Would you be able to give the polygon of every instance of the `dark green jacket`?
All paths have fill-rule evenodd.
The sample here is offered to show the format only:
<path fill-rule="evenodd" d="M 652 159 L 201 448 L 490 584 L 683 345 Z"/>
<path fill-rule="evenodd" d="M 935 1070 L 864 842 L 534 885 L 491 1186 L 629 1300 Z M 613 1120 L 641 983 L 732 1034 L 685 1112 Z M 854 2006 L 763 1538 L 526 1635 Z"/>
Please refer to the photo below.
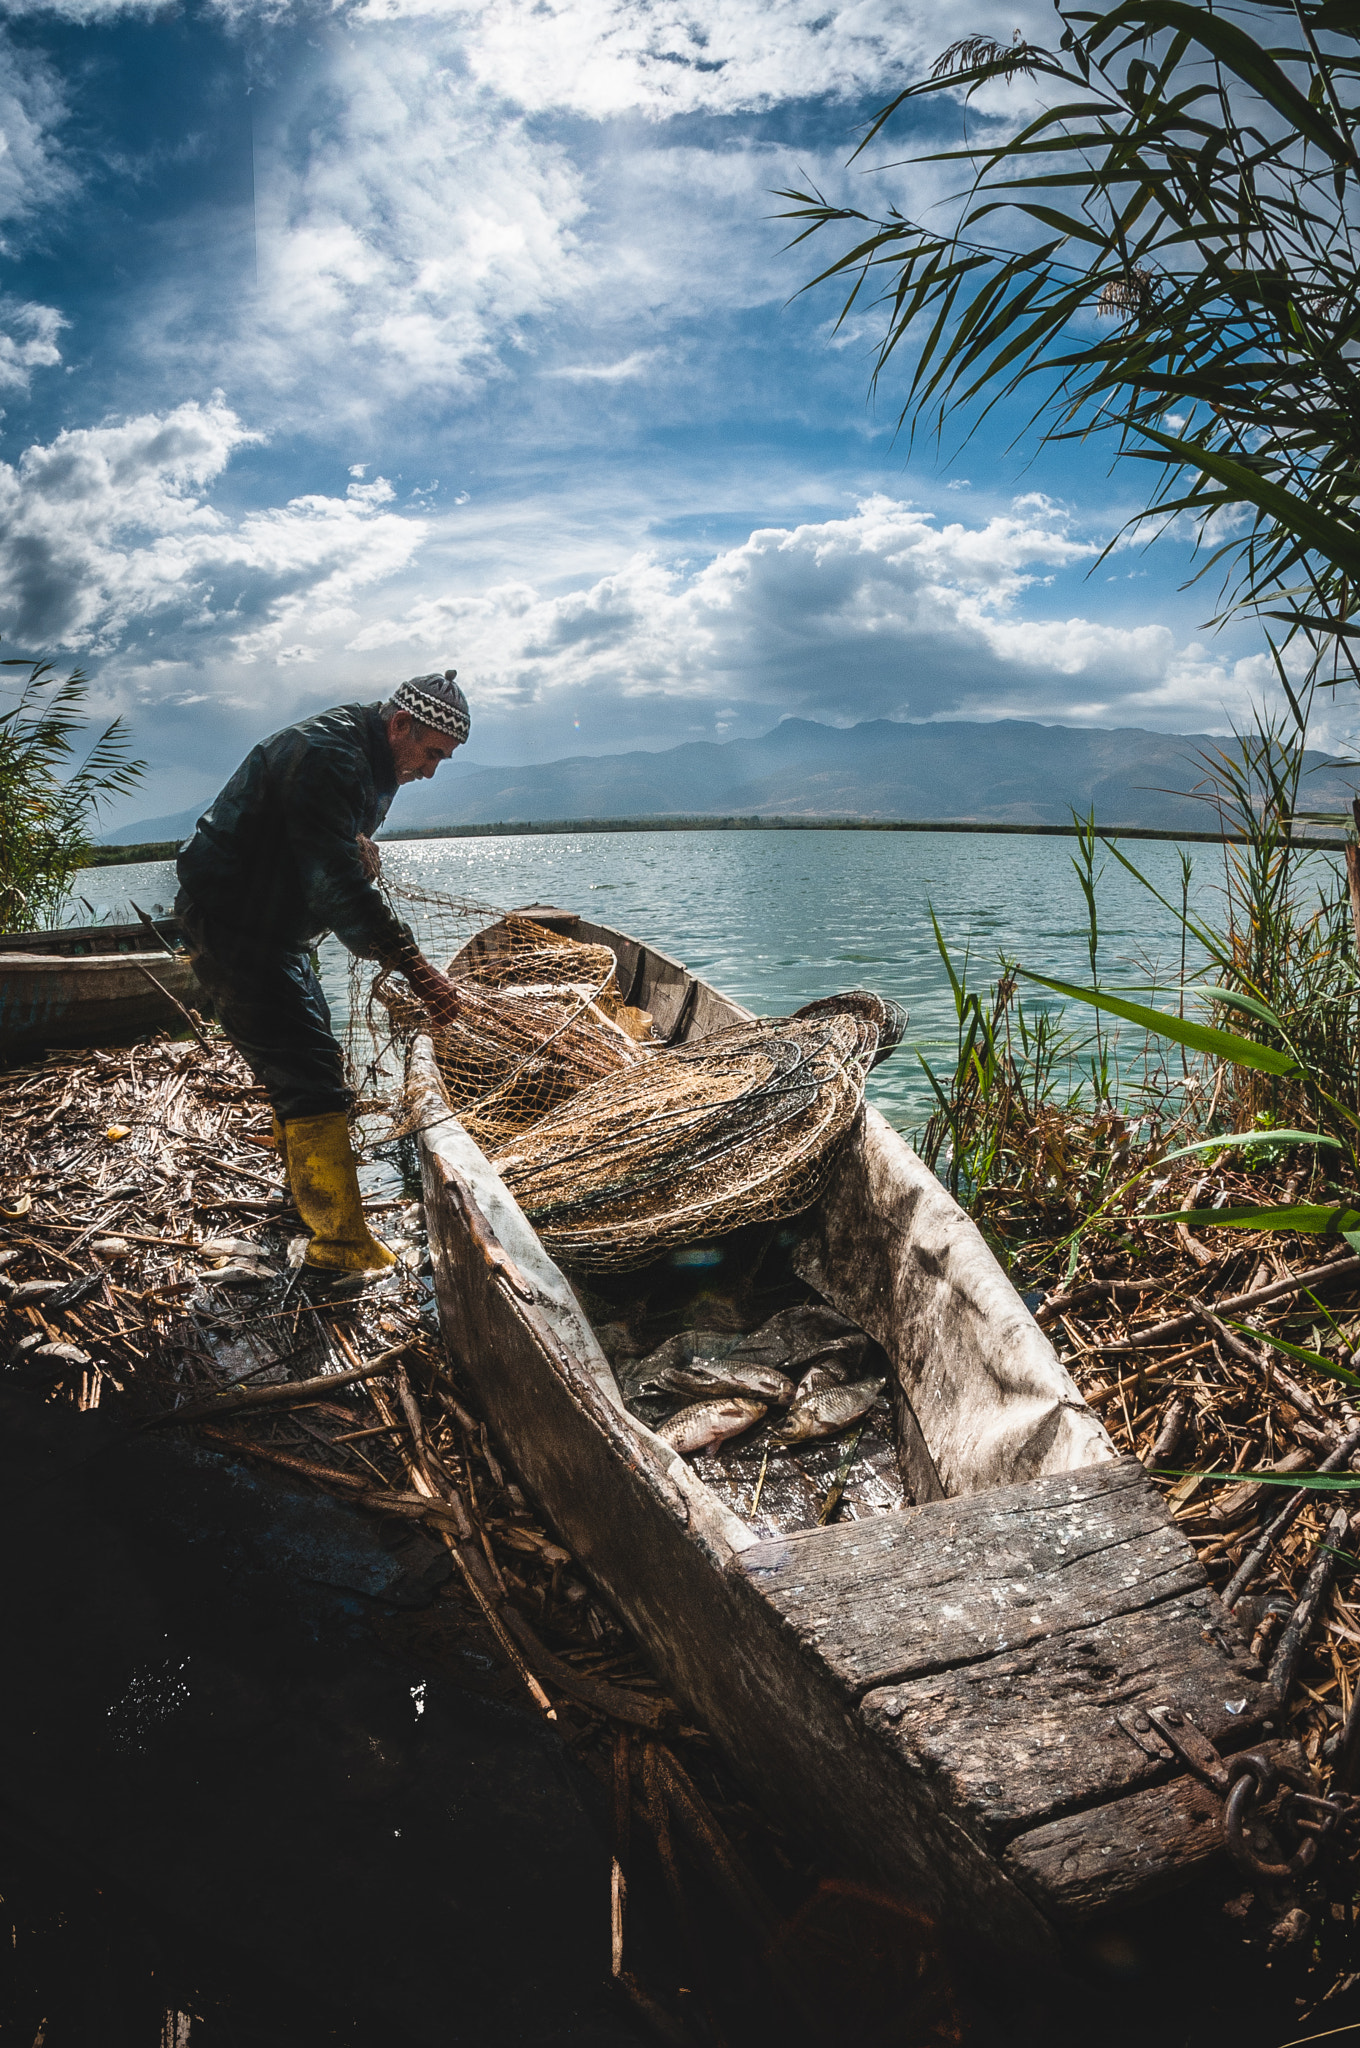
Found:
<path fill-rule="evenodd" d="M 377 704 L 340 706 L 288 727 L 257 745 L 218 795 L 178 854 L 178 876 L 191 905 L 231 936 L 261 949 L 303 952 L 330 930 L 355 954 L 381 960 L 397 959 L 410 945 L 410 934 L 363 872 L 355 836 L 371 836 L 384 819 L 397 788 L 395 765 Z"/>

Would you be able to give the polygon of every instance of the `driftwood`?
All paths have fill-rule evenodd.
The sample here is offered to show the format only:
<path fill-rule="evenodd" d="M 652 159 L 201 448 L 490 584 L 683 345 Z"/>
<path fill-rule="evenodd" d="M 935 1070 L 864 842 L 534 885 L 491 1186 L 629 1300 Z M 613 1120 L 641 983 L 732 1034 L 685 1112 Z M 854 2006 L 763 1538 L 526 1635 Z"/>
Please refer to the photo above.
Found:
<path fill-rule="evenodd" d="M 1149 1467 L 1154 1470 L 1176 1454 L 1192 1412 L 1192 1404 L 1187 1396 L 1175 1395 L 1168 1402 L 1162 1416 L 1160 1427 L 1149 1454 Z"/>
<path fill-rule="evenodd" d="M 140 961 L 131 962 L 145 978 L 179 1013 L 198 1042 L 210 1054 L 212 1049 L 200 1023 L 189 1009 Z"/>
<path fill-rule="evenodd" d="M 1360 1256 L 1351 1256 L 1326 1262 L 1299 1275 L 1292 1275 L 1242 1294 L 1222 1299 L 1217 1304 L 1218 1313 L 1229 1314 L 1288 1297 L 1321 1285 L 1360 1276 Z M 1134 1330 L 1125 1338 L 1097 1343 L 1089 1348 L 1098 1353 L 1122 1352 L 1162 1344 L 1193 1331 L 1201 1311 L 1192 1310 L 1185 1314 L 1146 1329 Z"/>
<path fill-rule="evenodd" d="M 393 1363 L 411 1348 L 409 1341 L 391 1348 L 372 1360 L 341 1371 L 258 1389 L 228 1390 L 210 1399 L 165 1412 L 150 1419 L 143 1427 L 150 1429 L 168 1426 L 187 1426 L 218 1419 L 239 1411 L 290 1407 L 391 1370 Z"/>
<path fill-rule="evenodd" d="M 1329 1521 L 1325 1542 L 1320 1546 L 1306 1577 L 1302 1593 L 1294 1612 L 1284 1630 L 1269 1669 L 1270 1680 L 1283 1702 L 1291 1690 L 1304 1644 L 1333 1583 L 1340 1560 L 1339 1554 L 1348 1537 L 1350 1520 L 1347 1510 L 1343 1507 L 1336 1510 Z"/>

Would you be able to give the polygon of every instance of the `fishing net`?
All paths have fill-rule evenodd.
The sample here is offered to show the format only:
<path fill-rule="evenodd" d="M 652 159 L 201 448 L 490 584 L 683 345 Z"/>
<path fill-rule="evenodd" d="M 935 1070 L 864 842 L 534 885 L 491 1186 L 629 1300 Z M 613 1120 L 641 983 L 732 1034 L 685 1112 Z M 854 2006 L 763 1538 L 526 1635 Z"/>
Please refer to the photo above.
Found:
<path fill-rule="evenodd" d="M 907 1019 L 902 1007 L 863 989 L 824 999 L 787 1018 L 745 1021 L 680 1046 L 661 1043 L 649 1015 L 622 1000 L 612 950 L 563 936 L 530 917 L 384 882 L 395 909 L 411 923 L 422 950 L 456 980 L 461 1006 L 453 1024 L 434 1024 L 399 975 L 377 974 L 365 1014 L 385 1013 L 390 1043 L 429 1034 L 448 1105 L 498 1169 L 553 1256 L 586 1270 L 633 1267 L 673 1249 L 753 1223 L 791 1216 L 816 1201 L 838 1146 L 860 1110 L 868 1070 L 898 1043 Z M 415 1128 L 410 1110 L 396 1128 Z"/>
<path fill-rule="evenodd" d="M 423 951 L 454 974 L 460 993 L 460 1012 L 453 1025 L 434 1025 L 399 975 L 380 972 L 372 983 L 367 1009 L 371 1018 L 375 1003 L 386 1012 L 392 1036 L 402 1041 L 429 1032 L 447 1101 L 477 1143 L 489 1153 L 594 1082 L 638 1062 L 653 1035 L 649 1016 L 621 1001 L 615 981 L 615 957 L 609 948 L 566 938 L 520 913 L 502 913 L 387 882 L 388 897 L 412 925 Z"/>
<path fill-rule="evenodd" d="M 586 1089 L 533 1126 L 493 1162 L 554 1257 L 586 1270 L 624 1268 L 649 1262 L 664 1252 L 756 1222 L 794 1215 L 817 1199 L 835 1152 L 862 1105 L 865 1075 L 880 1047 L 880 1027 L 859 1008 L 837 1012 L 827 1004 L 815 1015 L 737 1024 L 690 1045 L 662 1050 Z"/>

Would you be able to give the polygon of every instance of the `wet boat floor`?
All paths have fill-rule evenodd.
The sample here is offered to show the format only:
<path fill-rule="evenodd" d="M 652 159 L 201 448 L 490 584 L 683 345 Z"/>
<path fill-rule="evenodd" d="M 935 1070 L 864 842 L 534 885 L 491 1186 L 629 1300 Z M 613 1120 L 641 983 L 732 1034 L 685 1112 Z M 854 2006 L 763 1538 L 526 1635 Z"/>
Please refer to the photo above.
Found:
<path fill-rule="evenodd" d="M 576 1274 L 572 1283 L 617 1374 L 674 1336 L 693 1329 L 750 1335 L 780 1311 L 824 1299 L 794 1271 L 793 1256 L 800 1234 L 793 1227 L 756 1226 L 634 1272 L 616 1275 Z M 914 1504 L 899 1467 L 890 1409 L 885 1394 L 863 1419 L 835 1436 L 787 1447 L 774 1434 L 785 1412 L 774 1408 L 753 1428 L 689 1459 L 694 1469 L 716 1495 L 764 1538 L 818 1526 L 838 1478 L 842 1489 L 827 1518 L 849 1522 Z M 693 1394 L 629 1401 L 630 1410 L 654 1429 L 696 1399 Z M 888 1359 L 875 1345 L 856 1378 L 891 1377 Z"/>

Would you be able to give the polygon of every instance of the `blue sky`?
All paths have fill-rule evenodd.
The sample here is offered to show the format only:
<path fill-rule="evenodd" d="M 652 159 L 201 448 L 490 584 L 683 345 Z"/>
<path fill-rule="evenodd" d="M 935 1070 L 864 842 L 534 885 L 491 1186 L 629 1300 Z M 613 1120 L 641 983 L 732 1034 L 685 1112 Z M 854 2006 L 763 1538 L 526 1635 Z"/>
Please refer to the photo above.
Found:
<path fill-rule="evenodd" d="M 1259 632 L 1206 635 L 1207 593 L 1180 593 L 1189 555 L 1177 541 L 1092 566 L 1144 479 L 1109 469 L 1104 447 L 1042 456 L 1008 447 L 1004 420 L 956 455 L 894 439 L 896 379 L 868 402 L 874 314 L 835 334 L 832 296 L 793 297 L 813 266 L 807 249 L 787 253 L 773 188 L 810 181 L 863 205 L 925 210 L 949 190 L 944 173 L 845 169 L 863 121 L 963 28 L 1047 32 L 1046 10 L 883 1 L 828 9 L 805 0 L 335 0 L 185 0 L 185 4 L 8 3 L 0 28 L 0 624 L 6 651 L 80 660 L 151 766 L 144 789 L 107 822 L 176 810 L 208 796 L 254 738 L 293 717 L 447 664 L 458 667 L 475 710 L 470 762 L 512 762 L 765 732 L 786 714 L 825 719 L 1027 716 L 1053 721 L 1221 731 L 1267 683 Z M 938 140 L 955 117 L 941 105 L 915 140 Z M 1013 120 L 1024 103 L 999 97 L 981 112 Z"/>

